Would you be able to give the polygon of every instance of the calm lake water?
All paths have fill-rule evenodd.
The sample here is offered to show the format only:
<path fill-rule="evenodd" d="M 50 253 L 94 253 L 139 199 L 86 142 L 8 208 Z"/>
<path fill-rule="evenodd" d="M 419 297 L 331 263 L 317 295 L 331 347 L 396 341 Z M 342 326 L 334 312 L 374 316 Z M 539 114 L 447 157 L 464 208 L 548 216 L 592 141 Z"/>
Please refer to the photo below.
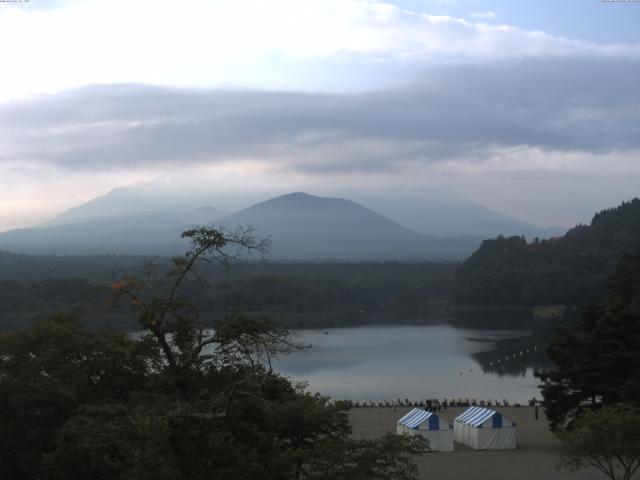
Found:
<path fill-rule="evenodd" d="M 306 380 L 309 384 L 308 389 L 336 399 L 365 400 L 377 400 L 436 398 L 506 399 L 511 402 L 523 403 L 535 396 L 541 398 L 537 386 L 539 382 L 534 376 L 534 349 L 542 350 L 531 342 L 529 353 L 522 347 L 489 355 L 481 353 L 495 350 L 495 342 L 502 339 L 521 337 L 528 332 L 504 330 L 479 330 L 460 328 L 447 324 L 415 326 L 365 326 L 323 330 L 299 330 L 294 332 L 298 342 L 312 345 L 309 349 L 292 354 L 277 361 L 274 368 L 294 380 Z M 506 366 L 500 373 L 495 369 L 500 365 Z"/>

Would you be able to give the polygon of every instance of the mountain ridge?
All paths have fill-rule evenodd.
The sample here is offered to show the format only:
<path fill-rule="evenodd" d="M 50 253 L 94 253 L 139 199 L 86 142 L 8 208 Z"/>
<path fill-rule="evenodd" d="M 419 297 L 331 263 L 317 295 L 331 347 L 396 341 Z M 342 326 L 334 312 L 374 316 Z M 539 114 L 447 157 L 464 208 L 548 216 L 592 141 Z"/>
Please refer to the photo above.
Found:
<path fill-rule="evenodd" d="M 62 212 L 39 226 L 52 226 L 118 217 L 124 217 L 161 214 L 184 215 L 205 208 L 211 209 L 211 213 L 215 212 L 216 219 L 228 213 L 211 206 L 206 195 L 200 194 L 187 198 L 179 192 L 163 189 L 155 185 L 143 184 L 134 184 L 128 186 L 115 188 L 103 195 L 94 198 L 84 203 L 68 209 Z"/>
<path fill-rule="evenodd" d="M 301 192 L 295 192 L 266 200 L 218 220 L 218 224 L 233 228 L 239 225 L 255 227 L 257 236 L 273 236 L 271 260 L 335 260 L 339 261 L 358 260 L 372 261 L 377 260 L 459 260 L 472 252 L 480 242 L 481 238 L 469 237 L 442 239 L 417 233 L 356 202 L 342 198 L 320 197 Z M 181 253 L 187 246 L 186 241 L 179 239 L 180 232 L 196 223 L 209 224 L 213 222 L 180 222 L 178 215 L 167 214 L 163 215 L 136 215 L 121 217 L 108 217 L 66 224 L 14 230 L 0 234 L 0 247 L 19 253 L 60 254 L 145 254 L 172 255 Z"/>
<path fill-rule="evenodd" d="M 469 254 L 471 247 L 480 240 L 461 239 L 445 241 L 415 232 L 356 202 L 342 198 L 320 197 L 301 192 L 295 192 L 264 201 L 219 220 L 222 226 L 250 225 L 256 228 L 256 233 L 273 237 L 271 258 L 285 260 L 369 260 L 376 259 L 391 260 L 395 259 L 414 260 L 434 259 L 445 260 L 457 259 Z"/>
<path fill-rule="evenodd" d="M 422 234 L 442 237 L 471 236 L 490 238 L 500 235 L 524 235 L 528 238 L 557 236 L 567 230 L 562 227 L 542 227 L 488 208 L 453 191 L 439 187 L 429 186 L 418 192 L 387 192 L 383 190 L 375 194 L 362 195 L 354 191 L 348 198 L 368 207 L 409 229 Z M 294 194 L 302 194 L 303 192 L 262 193 L 222 193 L 194 184 L 179 184 L 163 181 L 139 183 L 113 189 L 105 194 L 69 209 L 38 226 L 58 225 L 119 216 L 166 214 L 182 215 L 205 206 L 215 206 L 219 213 L 211 220 L 216 220 L 252 205 L 262 203 L 262 199 Z M 339 196 L 323 196 L 323 198 L 339 198 Z"/>

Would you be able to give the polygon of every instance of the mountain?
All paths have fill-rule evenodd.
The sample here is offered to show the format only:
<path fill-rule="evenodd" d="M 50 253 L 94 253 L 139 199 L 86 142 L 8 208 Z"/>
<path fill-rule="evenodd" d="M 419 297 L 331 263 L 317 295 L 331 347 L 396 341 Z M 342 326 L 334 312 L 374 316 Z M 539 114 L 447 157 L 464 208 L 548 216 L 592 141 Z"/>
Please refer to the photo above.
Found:
<path fill-rule="evenodd" d="M 188 243 L 180 238 L 180 234 L 192 225 L 212 224 L 220 215 L 220 211 L 211 207 L 202 207 L 185 213 L 121 216 L 97 216 L 84 221 L 79 220 L 66 224 L 50 224 L 35 228 L 16 229 L 0 234 L 0 247 L 14 252 L 33 254 L 62 254 L 67 255 L 92 254 L 169 255 L 181 253 L 188 247 Z"/>
<path fill-rule="evenodd" d="M 215 223 L 231 228 L 253 226 L 258 237 L 272 236 L 272 247 L 269 258 L 276 260 L 331 260 L 344 261 L 355 260 L 370 261 L 393 260 L 460 260 L 470 254 L 481 242 L 479 237 L 440 238 L 418 234 L 359 204 L 345 199 L 317 197 L 302 193 L 292 193 L 260 203 L 219 220 Z M 182 253 L 188 244 L 178 236 L 187 227 L 194 224 L 210 223 L 217 211 L 206 207 L 179 214 L 174 213 L 147 215 L 114 216 L 101 205 L 103 199 L 90 205 L 86 204 L 60 216 L 52 224 L 36 228 L 14 230 L 0 234 L 0 247 L 14 252 L 45 254 L 137 254 L 170 255 Z M 61 218 L 72 223 L 58 224 Z"/>
<path fill-rule="evenodd" d="M 356 198 L 377 211 L 410 229 L 425 234 L 445 237 L 458 236 L 478 236 L 490 238 L 500 235 L 510 236 L 515 235 L 523 235 L 528 238 L 547 238 L 564 234 L 567 229 L 560 226 L 542 227 L 493 210 L 479 204 L 458 193 L 443 188 L 428 186 L 421 193 L 409 192 L 400 197 L 392 196 L 385 197 L 361 196 Z"/>
<path fill-rule="evenodd" d="M 523 237 L 501 237 L 483 242 L 479 249 L 468 258 L 456 272 L 456 298 L 458 303 L 484 305 L 500 304 L 541 305 L 559 304 L 580 305 L 600 301 L 606 297 L 608 279 L 619 259 L 640 249 L 640 199 L 636 198 L 617 207 L 596 213 L 589 225 L 578 225 L 563 236 L 542 241 L 528 243 Z"/>
<path fill-rule="evenodd" d="M 420 191 L 397 192 L 380 189 L 374 194 L 354 191 L 351 198 L 409 229 L 422 234 L 444 237 L 471 236 L 490 238 L 500 235 L 523 235 L 528 238 L 546 238 L 563 234 L 567 230 L 562 227 L 541 227 L 489 209 L 451 190 L 426 184 Z M 228 212 L 233 212 L 276 194 L 267 192 L 250 194 L 239 192 L 215 191 L 202 185 L 156 181 L 135 184 L 114 189 L 106 194 L 64 212 L 41 226 L 48 226 L 69 224 L 115 217 L 158 215 L 182 215 L 190 211 L 196 211 L 207 205 L 222 206 Z M 228 213 L 212 208 L 206 222 L 221 218 Z M 200 223 L 198 218 L 187 223 Z"/>
<path fill-rule="evenodd" d="M 378 197 L 370 196 L 366 202 L 373 210 L 355 202 L 343 199 L 318 197 L 297 193 L 280 196 L 229 215 L 209 205 L 225 204 L 228 208 L 244 202 L 249 197 L 223 195 L 203 188 L 168 182 L 150 182 L 122 187 L 66 211 L 37 228 L 19 229 L 0 234 L 0 247 L 23 253 L 54 254 L 143 254 L 172 255 L 183 251 L 187 244 L 179 239 L 179 233 L 189 226 L 217 222 L 223 218 L 226 226 L 255 225 L 259 235 L 272 235 L 274 240 L 271 258 L 297 260 L 365 260 L 382 259 L 423 260 L 459 260 L 471 253 L 482 239 L 500 234 L 545 238 L 563 233 L 562 229 L 546 229 L 490 210 L 446 189 L 425 186 L 422 192 L 404 192 L 402 196 L 382 191 Z"/>
<path fill-rule="evenodd" d="M 150 215 L 146 216 L 138 216 L 103 218 L 74 223 L 33 228 L 17 229 L 0 234 L 0 248 L 19 253 L 36 254 L 91 255 L 96 254 L 171 255 L 179 252 L 187 246 L 187 242 L 180 242 L 179 237 L 184 228 L 176 216 Z"/>
<path fill-rule="evenodd" d="M 181 222 L 193 223 L 188 219 L 192 218 L 198 222 L 205 220 L 210 222 L 223 216 L 227 213 L 212 207 L 202 207 L 210 204 L 210 199 L 207 195 L 169 188 L 157 183 L 139 183 L 124 187 L 116 188 L 105 194 L 64 212 L 41 226 L 48 226 L 63 225 L 112 218 L 124 217 L 173 216 L 182 217 Z"/>
<path fill-rule="evenodd" d="M 38 227 L 11 230 L 0 234 L 0 247 L 14 252 L 33 254 L 93 254 L 172 255 L 182 252 L 189 244 L 179 238 L 182 231 L 193 225 L 211 224 L 227 213 L 208 205 L 208 196 L 200 194 L 185 195 L 183 191 L 168 188 L 152 183 L 142 183 L 114 189 L 106 194 L 64 212 Z"/>
<path fill-rule="evenodd" d="M 229 228 L 253 225 L 258 236 L 272 236 L 271 258 L 293 260 L 450 260 L 465 258 L 479 243 L 480 238 L 466 237 L 442 239 L 417 233 L 355 202 L 339 198 L 322 198 L 299 192 L 280 196 L 253 206 L 221 219 L 219 223 Z"/>

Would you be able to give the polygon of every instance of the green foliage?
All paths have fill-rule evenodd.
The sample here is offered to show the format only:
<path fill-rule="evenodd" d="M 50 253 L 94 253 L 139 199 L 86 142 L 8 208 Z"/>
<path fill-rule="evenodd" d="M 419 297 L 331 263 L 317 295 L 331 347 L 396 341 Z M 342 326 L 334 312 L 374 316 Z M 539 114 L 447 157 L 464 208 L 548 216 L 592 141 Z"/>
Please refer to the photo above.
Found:
<path fill-rule="evenodd" d="M 578 470 L 588 466 L 594 467 L 602 472 L 612 480 L 630 480 L 635 472 L 640 466 L 640 412 L 634 409 L 613 406 L 586 412 L 578 419 L 571 430 L 566 431 L 559 435 L 563 448 L 563 455 L 560 466 L 569 470 Z"/>
<path fill-rule="evenodd" d="M 289 334 L 287 330 L 273 323 L 270 319 L 265 317 L 257 319 L 243 314 L 234 314 L 216 323 L 214 339 L 218 346 L 218 354 L 225 365 L 236 366 L 248 361 L 252 371 L 266 363 L 271 371 L 272 366 L 271 362 L 272 356 L 287 354 L 294 350 L 302 348 L 302 346 L 293 343 L 289 338 Z"/>
<path fill-rule="evenodd" d="M 291 264 L 247 263 L 236 265 L 227 276 L 204 261 L 198 267 L 200 276 L 186 278 L 181 284 L 181 298 L 205 313 L 202 320 L 209 326 L 216 320 L 238 311 L 266 314 L 276 317 L 291 328 L 324 327 L 418 319 L 434 313 L 451 302 L 454 264 L 417 264 L 388 263 L 372 264 Z M 109 293 L 102 287 L 111 276 L 109 272 L 122 266 L 123 257 L 113 257 L 110 269 L 99 263 L 94 271 L 87 270 L 87 278 L 46 278 L 33 280 L 15 279 L 0 280 L 0 330 L 31 326 L 34 318 L 52 311 L 70 311 L 77 315 L 91 328 L 116 328 L 122 330 L 134 330 L 140 327 L 125 301 L 115 305 L 108 305 Z M 74 264 L 79 261 L 76 257 L 43 257 L 38 260 L 46 274 L 76 274 Z M 138 272 L 137 278 L 147 278 L 149 271 L 164 272 L 174 267 L 168 259 L 157 259 Z M 156 296 L 168 294 L 171 280 L 156 274 L 151 283 Z M 16 267 L 15 277 L 35 271 L 36 260 L 29 258 L 24 267 Z M 119 281 L 128 275 L 119 274 L 115 279 Z"/>
<path fill-rule="evenodd" d="M 543 381 L 542 392 L 545 399 L 545 406 L 552 429 L 559 430 L 569 423 L 586 407 L 598 404 L 612 405 L 619 403 L 640 406 L 640 349 L 640 270 L 640 250 L 637 254 L 624 256 L 620 261 L 611 281 L 611 291 L 608 304 L 588 306 L 574 327 L 561 329 L 553 339 L 548 349 L 549 356 L 555 365 L 554 369 L 542 373 L 540 377 Z"/>
<path fill-rule="evenodd" d="M 9 480 L 108 479 L 261 480 L 337 478 L 384 478 L 406 480 L 414 479 L 417 471 L 410 454 L 424 454 L 424 445 L 398 437 L 386 437 L 378 441 L 351 441 L 345 404 L 335 404 L 318 394 L 312 395 L 271 370 L 270 359 L 296 348 L 287 331 L 266 319 L 237 314 L 220 321 L 214 336 L 204 333 L 198 310 L 179 293 L 200 261 L 218 261 L 226 268 L 231 257 L 224 248 L 235 245 L 245 249 L 259 248 L 263 244 L 248 236 L 219 236 L 220 232 L 197 229 L 185 233 L 193 239 L 193 249 L 183 258 L 175 259 L 168 274 L 154 276 L 154 268 L 145 268 L 146 276 L 123 276 L 110 286 L 115 299 L 127 299 L 147 333 L 138 338 L 111 332 L 88 332 L 75 318 L 58 315 L 36 324 L 32 329 L 0 335 L 0 462 L 3 478 Z M 330 468 L 336 475 L 319 476 Z"/>
<path fill-rule="evenodd" d="M 380 264 L 376 265 L 331 265 L 307 267 L 313 274 L 298 272 L 261 275 L 225 282 L 218 286 L 213 294 L 202 299 L 208 309 L 220 311 L 251 310 L 296 314 L 334 312 L 353 310 L 352 322 L 357 323 L 358 317 L 365 318 L 372 314 L 384 314 L 402 317 L 428 313 L 434 300 L 450 298 L 453 266 L 425 264 L 418 265 Z M 367 315 L 357 314 L 364 311 Z"/>
<path fill-rule="evenodd" d="M 416 478 L 418 471 L 412 456 L 424 454 L 428 449 L 428 441 L 421 436 L 411 436 L 387 434 L 379 439 L 361 441 L 354 444 L 343 440 L 320 442 L 313 458 L 305 470 L 303 478 L 310 480 L 408 480 Z"/>
<path fill-rule="evenodd" d="M 89 333 L 82 329 L 75 319 L 55 315 L 49 320 L 39 323 L 29 331 L 2 335 L 0 339 L 0 443 L 0 464 L 12 466 L 4 471 L 11 478 L 33 478 L 42 467 L 43 453 L 51 451 L 55 446 L 54 433 L 73 417 L 82 405 L 107 402 L 127 402 L 138 392 L 145 389 L 151 368 L 157 357 L 147 344 L 113 333 Z"/>
<path fill-rule="evenodd" d="M 456 274 L 456 303 L 474 305 L 545 305 L 558 304 L 581 305 L 604 299 L 607 287 L 607 278 L 612 272 L 619 258 L 640 248 L 640 199 L 636 198 L 615 208 L 597 213 L 589 226 L 580 225 L 572 229 L 563 237 L 529 243 L 522 237 L 501 237 L 483 242 L 479 249 L 459 268 Z"/>

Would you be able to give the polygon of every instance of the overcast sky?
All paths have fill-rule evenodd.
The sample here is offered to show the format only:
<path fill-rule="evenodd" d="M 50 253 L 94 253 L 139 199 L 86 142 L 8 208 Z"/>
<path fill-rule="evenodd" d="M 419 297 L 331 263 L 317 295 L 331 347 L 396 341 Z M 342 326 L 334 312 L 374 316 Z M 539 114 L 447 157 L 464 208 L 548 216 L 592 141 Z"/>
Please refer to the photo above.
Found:
<path fill-rule="evenodd" d="M 407 0 L 387 1 L 343 0 L 133 0 L 32 1 L 23 3 L 0 2 L 0 230 L 37 223 L 116 187 L 142 181 L 163 182 L 231 194 L 240 207 L 244 192 L 272 194 L 299 191 L 348 197 L 409 196 L 419 202 L 425 191 L 438 187 L 452 190 L 496 210 L 542 225 L 571 225 L 589 220 L 592 212 L 640 194 L 640 3 L 579 0 L 520 2 L 509 0 Z"/>

